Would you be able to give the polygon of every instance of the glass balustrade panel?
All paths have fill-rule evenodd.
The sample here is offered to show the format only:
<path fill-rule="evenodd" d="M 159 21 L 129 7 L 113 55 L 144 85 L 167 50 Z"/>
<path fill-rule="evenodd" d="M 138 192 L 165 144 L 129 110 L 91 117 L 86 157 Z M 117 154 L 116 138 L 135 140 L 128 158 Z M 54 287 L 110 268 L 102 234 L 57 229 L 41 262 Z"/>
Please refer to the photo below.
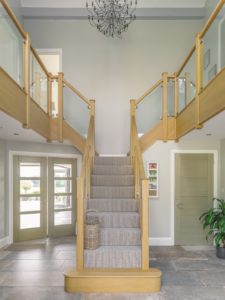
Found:
<path fill-rule="evenodd" d="M 48 106 L 48 81 L 46 73 L 44 71 L 38 61 L 34 55 L 31 50 L 30 55 L 30 95 L 33 100 L 46 112 L 47 112 Z"/>
<path fill-rule="evenodd" d="M 1 3 L 0 4 L 0 67 L 14 80 L 23 88 L 24 87 L 23 70 L 23 58 L 24 40 L 20 33 L 8 15 Z"/>
<path fill-rule="evenodd" d="M 174 115 L 174 91 L 175 93 L 174 86 L 174 79 L 169 79 L 168 82 L 168 115 L 169 117 L 173 117 Z"/>
<path fill-rule="evenodd" d="M 76 94 L 69 88 L 65 85 L 63 89 L 63 102 L 64 120 L 73 128 L 86 138 L 88 133 L 88 129 L 90 118 L 90 112 L 87 104 Z"/>
<path fill-rule="evenodd" d="M 225 5 L 222 9 L 203 38 L 203 88 L 225 67 Z"/>
<path fill-rule="evenodd" d="M 194 51 L 194 52 L 187 63 L 179 76 L 178 84 L 179 86 L 179 112 L 180 112 L 195 98 L 196 88 L 196 51 Z"/>
<path fill-rule="evenodd" d="M 159 85 L 152 93 L 145 97 L 143 101 L 139 104 L 136 110 L 136 118 L 138 133 L 139 137 L 140 137 L 146 133 L 151 129 L 157 124 L 159 123 L 162 118 L 162 85 Z"/>

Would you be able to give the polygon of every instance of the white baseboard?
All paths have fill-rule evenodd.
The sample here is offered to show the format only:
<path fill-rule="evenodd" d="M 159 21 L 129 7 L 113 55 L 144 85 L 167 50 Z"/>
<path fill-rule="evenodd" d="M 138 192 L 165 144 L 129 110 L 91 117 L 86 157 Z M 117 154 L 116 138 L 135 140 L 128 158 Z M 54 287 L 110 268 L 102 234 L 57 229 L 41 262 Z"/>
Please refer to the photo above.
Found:
<path fill-rule="evenodd" d="M 127 154 L 99 154 L 100 157 L 127 157 Z"/>
<path fill-rule="evenodd" d="M 0 248 L 4 247 L 9 244 L 9 236 L 5 237 L 1 239 L 0 240 Z"/>
<path fill-rule="evenodd" d="M 154 246 L 173 246 L 174 244 L 172 238 L 168 237 L 170 238 L 166 237 L 161 237 L 163 238 L 149 238 L 149 245 Z"/>

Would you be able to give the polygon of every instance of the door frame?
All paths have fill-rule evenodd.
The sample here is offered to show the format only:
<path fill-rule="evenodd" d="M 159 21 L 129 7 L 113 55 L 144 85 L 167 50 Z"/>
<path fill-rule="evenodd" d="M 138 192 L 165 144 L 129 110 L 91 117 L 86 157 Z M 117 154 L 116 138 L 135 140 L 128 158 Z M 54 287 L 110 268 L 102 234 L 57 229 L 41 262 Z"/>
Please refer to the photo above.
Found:
<path fill-rule="evenodd" d="M 36 50 L 38 54 L 43 54 L 47 55 L 54 54 L 52 55 L 57 54 L 58 54 L 60 59 L 59 62 L 59 72 L 62 72 L 62 48 L 37 48 Z"/>
<path fill-rule="evenodd" d="M 82 164 L 82 155 L 78 154 L 70 154 L 42 152 L 36 152 L 16 151 L 9 151 L 9 157 L 8 155 L 9 162 L 8 167 L 8 188 L 7 186 L 8 198 L 9 202 L 8 203 L 8 244 L 12 244 L 13 242 L 13 211 L 14 207 L 13 202 L 13 184 L 14 186 L 13 179 L 13 157 L 16 156 L 34 156 L 50 158 L 48 157 L 69 158 L 73 158 L 77 159 L 77 177 L 81 176 L 80 175 Z"/>
<path fill-rule="evenodd" d="M 218 150 L 172 150 L 171 153 L 171 187 L 172 185 L 171 194 L 171 241 L 173 246 L 175 243 L 175 174 L 175 155 L 178 154 L 213 154 L 214 161 L 213 172 L 214 172 L 213 177 L 213 197 L 218 197 Z"/>

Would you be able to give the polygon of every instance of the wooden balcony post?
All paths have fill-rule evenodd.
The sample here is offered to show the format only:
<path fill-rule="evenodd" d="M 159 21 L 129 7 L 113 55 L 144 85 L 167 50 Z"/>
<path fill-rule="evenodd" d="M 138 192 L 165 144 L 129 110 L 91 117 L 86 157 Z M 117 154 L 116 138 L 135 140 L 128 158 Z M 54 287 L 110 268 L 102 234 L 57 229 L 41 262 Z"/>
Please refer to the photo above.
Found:
<path fill-rule="evenodd" d="M 141 241 L 142 245 L 142 270 L 148 270 L 149 268 L 149 245 L 148 241 L 149 223 L 148 216 L 149 212 L 148 211 L 149 207 L 148 202 L 148 185 L 149 183 L 147 179 L 143 179 L 145 180 L 142 180 L 142 201 L 141 210 L 142 210 L 141 215 L 141 219 L 142 239 Z"/>
<path fill-rule="evenodd" d="M 49 117 L 52 117 L 52 75 L 53 74 L 49 73 L 48 78 L 48 87 L 47 85 L 48 91 L 48 112 L 47 110 Z"/>
<path fill-rule="evenodd" d="M 63 141 L 63 78 L 64 74 L 61 72 L 59 72 L 58 75 L 58 141 L 62 143 Z"/>
<path fill-rule="evenodd" d="M 200 123 L 199 115 L 200 113 L 200 94 L 202 90 L 203 84 L 203 45 L 200 32 L 196 36 L 196 89 L 195 108 L 195 126 L 197 129 L 201 129 L 202 127 L 202 125 Z"/>
<path fill-rule="evenodd" d="M 176 118 L 179 112 L 179 77 L 177 77 L 177 73 L 173 74 L 175 75 L 174 82 L 174 115 Z"/>
<path fill-rule="evenodd" d="M 162 75 L 163 85 L 163 141 L 165 142 L 167 141 L 168 129 L 168 73 L 164 72 Z"/>
<path fill-rule="evenodd" d="M 82 271 L 84 267 L 84 178 L 80 177 L 78 178 L 77 179 L 77 242 L 76 259 L 77 269 L 78 271 Z"/>
<path fill-rule="evenodd" d="M 30 126 L 30 49 L 31 45 L 30 41 L 30 37 L 28 33 L 26 33 L 26 38 L 24 42 L 24 55 L 23 59 L 24 69 L 24 90 L 26 94 L 26 117 L 25 122 L 23 125 L 24 128 L 29 128 Z"/>

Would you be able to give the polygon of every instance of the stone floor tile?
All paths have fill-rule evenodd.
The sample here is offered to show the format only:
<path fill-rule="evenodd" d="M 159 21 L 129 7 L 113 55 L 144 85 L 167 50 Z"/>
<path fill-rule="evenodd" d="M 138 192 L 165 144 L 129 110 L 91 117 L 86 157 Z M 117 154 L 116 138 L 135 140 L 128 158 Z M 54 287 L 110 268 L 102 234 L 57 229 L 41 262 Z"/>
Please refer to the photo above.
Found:
<path fill-rule="evenodd" d="M 165 286 L 190 286 L 203 286 L 199 278 L 196 274 L 195 272 L 183 271 L 164 271 L 162 274 L 162 285 Z"/>
<path fill-rule="evenodd" d="M 213 287 L 224 287 L 225 289 L 225 267 L 223 271 L 213 271 L 215 272 L 207 271 L 202 271 L 196 272 L 200 281 L 206 286 Z M 225 291 L 224 293 L 224 300 L 225 298 Z"/>
<path fill-rule="evenodd" d="M 29 287 L 2 287 L 4 288 L 0 288 L 0 299 L 3 300 L 80 300 L 81 298 L 81 294 L 71 294 L 65 293 L 61 287 Z"/>

